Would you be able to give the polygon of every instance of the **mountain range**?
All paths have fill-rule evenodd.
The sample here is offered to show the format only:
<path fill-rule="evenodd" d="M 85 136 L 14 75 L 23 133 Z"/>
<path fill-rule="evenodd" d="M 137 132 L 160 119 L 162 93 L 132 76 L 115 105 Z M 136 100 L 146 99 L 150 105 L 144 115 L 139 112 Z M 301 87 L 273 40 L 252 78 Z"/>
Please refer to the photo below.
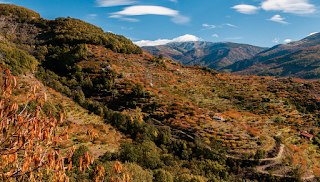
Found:
<path fill-rule="evenodd" d="M 201 66 L 205 66 L 219 71 L 243 75 L 280 76 L 290 76 L 300 78 L 313 79 L 320 78 L 320 66 L 319 58 L 320 33 L 316 33 L 301 40 L 292 42 L 287 44 L 280 44 L 268 49 L 260 47 L 243 44 L 239 44 L 227 42 L 218 43 L 206 42 L 190 42 L 172 43 L 159 46 L 143 47 L 144 51 L 151 54 L 156 55 L 162 54 L 166 57 L 185 65 L 192 65 L 196 64 Z"/>
<path fill-rule="evenodd" d="M 143 50 L 148 53 L 154 55 L 158 55 L 163 54 L 165 58 L 171 59 L 179 63 L 186 65 L 192 65 L 192 66 L 196 64 L 200 66 L 208 67 L 213 69 L 218 70 L 224 67 L 231 65 L 236 62 L 245 59 L 250 58 L 254 56 L 260 52 L 266 50 L 265 48 L 243 44 L 240 44 L 228 42 L 223 42 L 219 43 L 196 41 L 189 42 L 176 42 L 158 46 L 153 46 L 143 47 Z"/>

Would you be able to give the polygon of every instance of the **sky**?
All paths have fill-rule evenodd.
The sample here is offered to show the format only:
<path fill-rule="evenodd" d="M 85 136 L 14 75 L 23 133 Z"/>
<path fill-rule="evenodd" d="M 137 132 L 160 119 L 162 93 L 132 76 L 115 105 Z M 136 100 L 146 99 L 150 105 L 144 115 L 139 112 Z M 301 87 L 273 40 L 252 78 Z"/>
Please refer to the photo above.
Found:
<path fill-rule="evenodd" d="M 196 0 L 89 0 L 0 0 L 1 3 L 9 3 L 28 8 L 40 13 L 41 17 L 48 19 L 54 19 L 58 17 L 68 17 L 80 19 L 100 27 L 106 32 L 112 32 L 116 34 L 123 35 L 131 40 L 136 44 L 140 46 L 146 46 L 161 45 L 172 42 L 197 41 L 224 42 L 230 42 L 241 43 L 264 47 L 271 47 L 278 44 L 284 44 L 294 41 L 300 40 L 315 32 L 320 32 L 320 0 Z"/>

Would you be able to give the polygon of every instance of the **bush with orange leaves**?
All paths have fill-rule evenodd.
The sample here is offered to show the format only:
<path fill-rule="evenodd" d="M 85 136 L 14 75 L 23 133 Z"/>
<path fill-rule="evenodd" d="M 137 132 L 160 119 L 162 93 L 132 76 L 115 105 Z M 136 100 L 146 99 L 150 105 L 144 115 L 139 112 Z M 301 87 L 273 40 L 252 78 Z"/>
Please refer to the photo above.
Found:
<path fill-rule="evenodd" d="M 117 159 L 114 166 L 114 168 L 115 169 L 111 170 L 110 181 L 113 182 L 132 182 L 131 176 L 133 175 L 128 173 L 127 172 L 127 171 L 124 165 L 123 167 L 120 162 Z M 122 180 L 121 178 L 122 175 Z"/>
<path fill-rule="evenodd" d="M 65 112 L 60 112 L 60 116 L 58 120 L 48 113 L 49 117 L 44 117 L 40 116 L 41 107 L 46 100 L 46 95 L 38 93 L 39 85 L 34 84 L 31 88 L 26 100 L 26 104 L 20 110 L 18 103 L 14 102 L 14 98 L 11 94 L 17 85 L 15 76 L 14 78 L 8 69 L 0 79 L 0 162 L 0 181 L 43 181 L 43 172 L 48 174 L 51 173 L 53 177 L 52 181 L 68 181 L 69 179 L 64 172 L 69 168 L 70 169 L 72 165 L 70 161 L 75 148 L 68 150 L 66 157 L 61 154 L 60 150 L 56 150 L 52 147 L 58 138 L 53 135 L 58 127 L 62 123 L 65 116 Z M 36 111 L 30 113 L 26 110 L 28 103 L 33 100 L 36 100 L 38 104 Z M 69 166 L 64 166 L 66 159 L 70 162 Z"/>
<path fill-rule="evenodd" d="M 110 170 L 110 174 L 109 179 L 111 182 L 131 182 L 133 181 L 132 177 L 132 173 L 128 173 L 126 167 L 121 165 L 121 164 L 117 159 L 112 170 Z M 96 167 L 94 175 L 94 181 L 96 182 L 105 181 L 105 173 L 106 173 L 104 168 L 102 165 L 98 164 Z"/>

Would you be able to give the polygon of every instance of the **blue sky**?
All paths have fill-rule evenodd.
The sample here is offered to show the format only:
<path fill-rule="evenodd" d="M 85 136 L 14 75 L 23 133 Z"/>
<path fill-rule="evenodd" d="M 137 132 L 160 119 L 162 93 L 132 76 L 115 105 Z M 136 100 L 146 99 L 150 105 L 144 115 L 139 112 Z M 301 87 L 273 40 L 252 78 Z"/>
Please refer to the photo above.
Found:
<path fill-rule="evenodd" d="M 3 3 L 9 3 L 28 8 L 37 11 L 43 17 L 47 19 L 54 19 L 57 17 L 68 17 L 68 16 L 86 21 L 102 28 L 105 32 L 110 31 L 116 34 L 124 35 L 140 46 L 147 45 L 156 45 L 168 43 L 174 41 L 194 41 L 198 40 L 216 42 L 229 42 L 244 43 L 258 46 L 267 47 L 299 40 L 315 32 L 320 32 L 320 0 L 200 0 L 196 1 L 192 0 L 50 0 L 0 0 Z"/>

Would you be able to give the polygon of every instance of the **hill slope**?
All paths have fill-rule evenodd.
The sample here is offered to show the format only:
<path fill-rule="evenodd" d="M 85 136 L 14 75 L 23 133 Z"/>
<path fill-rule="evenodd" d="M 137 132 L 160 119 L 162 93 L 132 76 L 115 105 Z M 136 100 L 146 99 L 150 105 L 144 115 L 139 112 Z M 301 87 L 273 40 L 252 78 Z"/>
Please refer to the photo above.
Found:
<path fill-rule="evenodd" d="M 166 57 L 180 63 L 184 65 L 198 65 L 208 67 L 217 70 L 241 60 L 252 57 L 266 49 L 259 47 L 243 44 L 239 44 L 227 42 L 218 43 L 206 42 L 177 42 L 175 43 L 170 43 L 165 45 L 157 46 L 143 47 L 144 51 L 150 54 L 158 56 L 158 55 L 162 54 Z"/>
<path fill-rule="evenodd" d="M 299 41 L 293 42 L 288 44 L 278 45 L 260 53 L 253 57 L 249 59 L 242 60 L 224 68 L 224 71 L 233 72 L 236 74 L 246 74 L 269 75 L 288 76 L 292 76 L 300 78 L 314 79 L 320 77 L 317 70 L 319 69 L 317 62 L 318 57 L 318 53 L 320 42 L 320 34 L 318 33 L 307 37 Z"/>
<path fill-rule="evenodd" d="M 37 40 L 32 35 L 42 36 L 35 31 L 25 31 L 22 25 L 16 21 L 18 29 L 3 34 L 9 44 L 30 57 L 29 63 L 34 63 L 33 54 L 41 65 L 34 64 L 37 69 L 25 68 L 30 71 L 35 71 L 36 78 L 55 90 L 48 89 L 50 93 L 49 98 L 59 108 L 63 106 L 68 110 L 69 130 L 74 131 L 71 139 L 73 143 L 85 143 L 96 156 L 102 156 L 89 168 L 94 169 L 97 164 L 104 165 L 108 177 L 111 161 L 119 160 L 132 167 L 133 181 L 162 181 L 164 177 L 178 181 L 215 181 L 220 178 L 226 181 L 236 181 L 240 179 L 266 181 L 271 178 L 251 169 L 260 165 L 255 159 L 275 160 L 280 161 L 266 165 L 281 169 L 274 171 L 275 175 L 286 178 L 290 181 L 297 176 L 295 167 L 299 165 L 304 170 L 298 175 L 308 178 L 314 173 L 318 176 L 320 166 L 318 162 L 320 154 L 317 148 L 320 144 L 319 116 L 320 102 L 320 82 L 307 80 L 252 76 L 242 76 L 223 73 L 198 66 L 185 66 L 170 60 L 163 60 L 148 54 L 140 54 L 140 50 L 124 37 L 111 34 L 104 34 L 99 28 L 81 21 L 70 18 L 60 18 L 52 21 L 32 19 L 25 22 L 42 32 L 43 37 Z M 71 181 L 93 180 L 94 170 L 88 170 L 85 174 L 75 168 L 67 174 L 73 177 Z M 4 64 L 18 69 L 26 56 L 21 56 L 11 60 L 10 64 L 3 61 L 0 66 Z M 300 138 L 300 131 L 306 131 L 314 134 L 314 142 Z M 183 45 L 184 50 L 191 51 L 195 48 L 214 46 L 205 44 Z M 97 135 L 93 136 L 93 144 L 85 134 L 89 130 L 95 131 Z M 18 34 L 25 32 L 28 41 L 19 42 Z M 107 152 L 101 155 L 105 151 L 116 148 L 118 143 L 122 143 L 116 152 Z M 26 86 L 21 85 L 15 95 L 23 93 Z M 67 139 L 63 125 L 58 134 Z M 126 136 L 130 142 L 119 141 L 121 136 Z M 266 164 L 256 168 L 265 172 Z M 87 26 L 94 34 L 82 29 Z M 47 111 L 51 108 L 54 114 L 54 107 L 47 106 Z M 242 165 L 242 158 L 249 159 Z M 5 18 L 10 19 L 13 15 L 6 15 Z M 214 116 L 223 120 L 213 120 Z M 83 30 L 81 34 L 75 33 L 79 30 Z M 18 74 L 22 81 L 24 75 Z"/>
<path fill-rule="evenodd" d="M 320 45 L 316 46 L 304 49 L 288 54 L 267 60 L 245 69 L 234 73 L 238 74 L 250 74 L 259 75 L 282 76 L 290 76 L 299 78 L 312 79 L 320 79 Z"/>

